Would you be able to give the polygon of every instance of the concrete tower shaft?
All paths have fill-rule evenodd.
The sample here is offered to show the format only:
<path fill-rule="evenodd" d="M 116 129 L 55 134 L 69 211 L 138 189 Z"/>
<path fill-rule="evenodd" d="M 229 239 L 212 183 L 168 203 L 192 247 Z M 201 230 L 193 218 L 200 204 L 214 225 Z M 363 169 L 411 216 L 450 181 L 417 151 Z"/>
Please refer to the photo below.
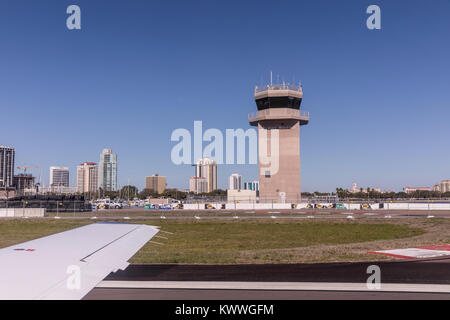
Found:
<path fill-rule="evenodd" d="M 259 187 L 260 201 L 300 202 L 301 198 L 300 167 L 300 126 L 308 124 L 309 120 L 309 113 L 299 109 L 303 98 L 302 87 L 285 84 L 280 85 L 271 85 L 261 88 L 255 87 L 255 101 L 259 111 L 249 115 L 249 124 L 258 127 L 259 155 Z"/>

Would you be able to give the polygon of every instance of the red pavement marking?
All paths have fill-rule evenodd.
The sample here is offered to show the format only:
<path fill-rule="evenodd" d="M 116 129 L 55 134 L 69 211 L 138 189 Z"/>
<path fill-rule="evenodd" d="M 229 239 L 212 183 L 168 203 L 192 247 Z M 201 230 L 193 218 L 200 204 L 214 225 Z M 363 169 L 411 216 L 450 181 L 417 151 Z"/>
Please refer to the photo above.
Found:
<path fill-rule="evenodd" d="M 437 246 L 420 247 L 419 249 L 438 250 L 449 251 L 450 251 L 450 245 L 439 245 Z"/>
<path fill-rule="evenodd" d="M 381 252 L 368 252 L 368 254 L 376 254 L 390 256 L 403 259 L 416 259 L 416 257 L 415 257 L 400 255 L 393 254 Z"/>

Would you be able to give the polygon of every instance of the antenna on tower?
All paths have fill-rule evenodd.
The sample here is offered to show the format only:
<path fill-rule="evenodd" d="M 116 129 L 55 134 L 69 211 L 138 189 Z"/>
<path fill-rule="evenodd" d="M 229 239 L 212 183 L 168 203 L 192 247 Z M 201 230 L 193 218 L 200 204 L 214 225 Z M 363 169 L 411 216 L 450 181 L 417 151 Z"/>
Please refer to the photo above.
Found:
<path fill-rule="evenodd" d="M 272 87 L 273 81 L 273 75 L 271 70 L 270 75 L 270 84 Z"/>

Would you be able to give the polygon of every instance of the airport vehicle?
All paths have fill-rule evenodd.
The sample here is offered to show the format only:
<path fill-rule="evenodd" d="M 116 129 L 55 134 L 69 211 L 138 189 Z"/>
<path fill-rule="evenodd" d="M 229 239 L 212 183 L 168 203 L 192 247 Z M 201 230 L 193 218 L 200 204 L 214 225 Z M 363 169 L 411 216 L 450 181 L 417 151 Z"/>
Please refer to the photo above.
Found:
<path fill-rule="evenodd" d="M 112 200 L 108 198 L 104 199 L 100 199 L 95 202 L 96 205 L 98 209 L 122 209 L 123 207 L 122 203 L 121 202 Z"/>
<path fill-rule="evenodd" d="M 2 271 L 0 275 L 0 300 L 74 300 L 81 299 L 110 273 L 126 269 L 129 265 L 127 261 L 143 246 L 160 231 L 156 227 L 145 225 L 103 222 L 89 225 L 9 247 L 0 250 L 0 260 L 2 264 Z"/>

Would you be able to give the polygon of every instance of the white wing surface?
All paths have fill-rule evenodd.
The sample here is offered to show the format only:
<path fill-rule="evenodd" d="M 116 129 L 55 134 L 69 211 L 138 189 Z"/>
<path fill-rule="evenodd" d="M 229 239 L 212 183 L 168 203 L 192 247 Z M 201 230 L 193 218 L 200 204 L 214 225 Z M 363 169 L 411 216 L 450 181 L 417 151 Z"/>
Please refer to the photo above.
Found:
<path fill-rule="evenodd" d="M 81 299 L 110 273 L 128 267 L 127 261 L 159 231 L 156 227 L 143 225 L 115 223 L 96 223 L 6 248 L 0 250 L 0 300 L 30 300 L 35 299 L 70 300 Z"/>

